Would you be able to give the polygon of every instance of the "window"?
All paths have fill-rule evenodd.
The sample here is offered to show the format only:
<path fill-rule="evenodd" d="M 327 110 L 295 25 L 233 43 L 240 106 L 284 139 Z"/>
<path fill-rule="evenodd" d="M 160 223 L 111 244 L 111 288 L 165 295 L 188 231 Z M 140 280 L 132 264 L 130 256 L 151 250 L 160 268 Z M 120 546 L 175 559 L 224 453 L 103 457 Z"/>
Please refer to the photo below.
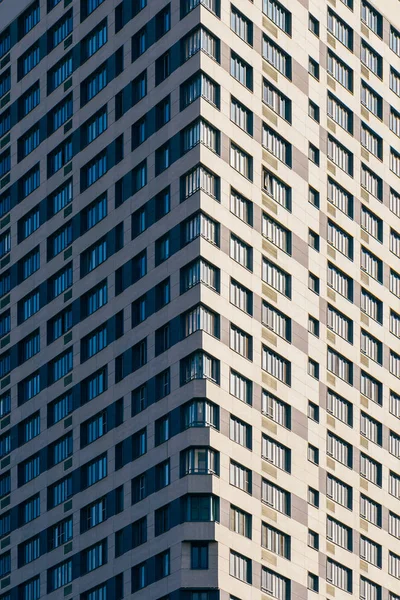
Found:
<path fill-rule="evenodd" d="M 370 457 L 362 453 L 360 455 L 360 476 L 366 479 L 379 487 L 382 487 L 382 465 Z"/>
<path fill-rule="evenodd" d="M 230 463 L 230 484 L 244 491 L 249 494 L 253 493 L 252 492 L 252 472 L 248 469 L 242 465 L 236 462 L 231 460 Z"/>
<path fill-rule="evenodd" d="M 181 104 L 183 109 L 200 97 L 205 99 L 212 104 L 217 107 L 219 106 L 219 86 L 207 76 L 201 72 L 199 73 L 184 83 L 181 87 Z"/>
<path fill-rule="evenodd" d="M 379 527 L 383 526 L 382 525 L 382 507 L 381 505 L 362 494 L 360 494 L 360 516 L 364 519 Z M 389 515 L 389 529 L 390 527 L 390 513 Z"/>
<path fill-rule="evenodd" d="M 88 463 L 84 467 L 84 471 L 86 476 L 85 481 L 86 487 L 89 487 L 107 476 L 107 455 L 105 454 L 100 457 Z"/>
<path fill-rule="evenodd" d="M 88 102 L 103 90 L 108 84 L 107 62 L 99 68 L 91 75 L 87 78 L 84 81 L 81 85 L 81 107 Z"/>
<path fill-rule="evenodd" d="M 230 567 L 229 571 L 230 575 L 246 583 L 251 584 L 252 580 L 252 561 L 248 558 L 238 553 L 231 550 L 230 553 Z"/>
<path fill-rule="evenodd" d="M 248 513 L 235 506 L 231 505 L 230 510 L 230 530 L 235 532 L 250 539 L 252 534 L 252 516 Z"/>
<path fill-rule="evenodd" d="M 251 66 L 238 55 L 231 51 L 231 55 L 230 72 L 232 77 L 233 77 L 243 85 L 252 91 L 253 87 L 253 70 Z"/>
<path fill-rule="evenodd" d="M 262 322 L 267 328 L 271 330 L 278 335 L 283 338 L 290 342 L 291 340 L 291 319 L 272 305 L 264 301 L 262 305 Z"/>
<path fill-rule="evenodd" d="M 184 428 L 195 427 L 200 427 L 211 426 L 218 429 L 219 425 L 219 411 L 217 406 L 210 401 L 197 399 L 190 402 L 184 407 Z"/>
<path fill-rule="evenodd" d="M 320 282 L 318 277 L 313 274 L 310 271 L 308 274 L 308 285 L 309 289 L 318 295 L 319 295 Z"/>
<path fill-rule="evenodd" d="M 345 592 L 352 593 L 352 571 L 348 568 L 333 560 L 327 557 L 327 581 L 336 587 L 345 591 Z"/>
<path fill-rule="evenodd" d="M 22 524 L 26 524 L 32 521 L 37 518 L 40 514 L 40 497 L 38 493 L 22 503 L 21 508 L 22 520 Z"/>
<path fill-rule="evenodd" d="M 11 88 L 11 71 L 12 70 L 8 69 L 0 76 L 0 98 L 8 92 Z"/>
<path fill-rule="evenodd" d="M 81 41 L 81 45 L 82 59 L 86 60 L 95 54 L 107 41 L 107 20 L 104 20 Z"/>
<path fill-rule="evenodd" d="M 353 71 L 350 67 L 331 51 L 329 49 L 328 51 L 327 72 L 339 83 L 344 87 L 351 92 L 353 91 Z"/>
<path fill-rule="evenodd" d="M 50 528 L 50 548 L 53 549 L 60 547 L 73 538 L 73 521 L 72 517 L 64 520 L 57 523 Z"/>
<path fill-rule="evenodd" d="M 237 171 L 241 174 L 248 179 L 253 180 L 253 169 L 252 158 L 249 154 L 244 151 L 231 141 L 230 150 L 230 165 Z"/>
<path fill-rule="evenodd" d="M 267 80 L 263 78 L 263 100 L 266 105 L 272 110 L 284 119 L 291 123 L 291 119 L 292 107 L 291 100 L 280 91 Z"/>
<path fill-rule="evenodd" d="M 353 492 L 352 487 L 332 475 L 328 474 L 327 477 L 327 497 L 348 509 L 352 510 L 352 504 Z"/>
<path fill-rule="evenodd" d="M 269 462 L 278 468 L 289 473 L 291 472 L 291 450 L 282 444 L 267 436 L 263 433 L 262 440 L 262 458 Z"/>
<path fill-rule="evenodd" d="M 209 562 L 208 557 L 209 546 L 207 542 L 191 542 L 191 569 L 199 570 L 200 569 L 209 569 L 208 562 Z"/>
<path fill-rule="evenodd" d="M 352 153 L 334 138 L 330 134 L 328 137 L 328 148 L 327 155 L 330 160 L 339 168 L 346 172 L 349 176 L 353 177 L 353 166 L 354 158 Z"/>
<path fill-rule="evenodd" d="M 252 447 L 252 427 L 248 424 L 231 414 L 230 419 L 230 439 L 246 448 L 251 449 Z"/>
<path fill-rule="evenodd" d="M 391 147 L 390 150 L 390 169 L 396 176 L 400 177 L 400 155 L 395 149 Z"/>
<path fill-rule="evenodd" d="M 23 600 L 39 600 L 40 596 L 40 576 L 38 576 L 30 580 L 25 583 L 21 584 L 21 591 Z"/>
<path fill-rule="evenodd" d="M 274 175 L 273 173 L 263 169 L 263 188 L 267 195 L 289 211 L 291 211 L 291 188 L 286 184 Z"/>
<path fill-rule="evenodd" d="M 362 39 L 361 46 L 361 50 L 360 59 L 363 64 L 379 78 L 382 79 L 383 64 L 383 60 L 381 56 L 368 44 Z"/>
<path fill-rule="evenodd" d="M 383 139 L 378 135 L 364 123 L 362 121 L 361 126 L 361 142 L 362 146 L 368 150 L 372 154 L 380 160 L 383 160 Z"/>
<path fill-rule="evenodd" d="M 341 396 L 329 389 L 328 388 L 327 395 L 327 412 L 331 414 L 336 418 L 350 426 L 352 426 L 353 422 L 353 407 L 351 403 L 347 400 Z"/>
<path fill-rule="evenodd" d="M 187 60 L 200 51 L 202 51 L 209 55 L 213 59 L 218 61 L 219 57 L 219 40 L 209 31 L 203 27 L 199 27 L 183 38 L 182 43 L 184 60 Z"/>
<path fill-rule="evenodd" d="M 328 304 L 328 318 L 327 327 L 335 333 L 350 343 L 353 343 L 353 321 L 332 306 Z"/>
<path fill-rule="evenodd" d="M 327 515 L 327 539 L 337 545 L 351 552 L 353 551 L 353 532 L 351 528 L 337 520 Z"/>
<path fill-rule="evenodd" d="M 269 152 L 276 158 L 285 164 L 289 167 L 291 167 L 292 157 L 292 145 L 288 142 L 275 131 L 264 123 L 263 125 L 262 140 L 262 144 L 265 149 Z"/>
<path fill-rule="evenodd" d="M 283 49 L 270 38 L 264 34 L 263 39 L 262 54 L 264 59 L 286 78 L 291 79 L 292 75 L 292 60 L 290 55 L 286 53 Z"/>
<path fill-rule="evenodd" d="M 183 151 L 187 152 L 196 146 L 200 143 L 204 145 L 214 152 L 219 153 L 219 139 L 220 135 L 218 130 L 216 129 L 206 121 L 202 119 L 198 119 L 188 126 L 182 131 Z"/>
<path fill-rule="evenodd" d="M 230 210 L 233 214 L 246 223 L 252 227 L 253 214 L 252 207 L 252 202 L 231 188 L 230 205 Z"/>
<path fill-rule="evenodd" d="M 200 190 L 206 193 L 217 200 L 219 199 L 219 177 L 201 165 L 199 165 L 193 169 L 181 178 L 182 192 L 182 199 L 184 200 L 188 198 L 193 194 Z"/>
<path fill-rule="evenodd" d="M 60 19 L 56 22 L 48 32 L 48 40 L 50 49 L 53 49 L 68 37 L 72 33 L 73 27 L 73 23 L 72 10 L 70 10 Z"/>
<path fill-rule="evenodd" d="M 276 265 L 265 258 L 263 258 L 262 269 L 262 280 L 283 295 L 289 298 L 291 297 L 291 275 L 287 273 L 281 269 Z"/>
<path fill-rule="evenodd" d="M 279 530 L 265 523 L 262 523 L 262 538 L 261 545 L 265 548 L 271 552 L 289 560 L 290 560 L 290 540 L 290 536 Z"/>
<path fill-rule="evenodd" d="M 219 500 L 217 497 L 210 495 L 202 495 L 190 494 L 185 497 L 184 508 L 184 517 L 186 521 L 193 522 L 204 522 L 209 521 L 214 522 L 219 520 Z"/>
<path fill-rule="evenodd" d="M 268 214 L 266 213 L 262 213 L 262 232 L 263 236 L 267 239 L 273 244 L 285 252 L 291 255 L 291 232 Z"/>
<path fill-rule="evenodd" d="M 48 570 L 48 577 L 49 581 L 48 583 L 49 591 L 53 591 L 58 589 L 66 585 L 72 581 L 72 560 L 68 560 L 55 566 Z"/>
<path fill-rule="evenodd" d="M 230 394 L 234 396 L 243 402 L 250 405 L 252 404 L 252 382 L 240 374 L 235 371 L 231 369 L 230 374 Z"/>
<path fill-rule="evenodd" d="M 269 348 L 263 345 L 262 352 L 262 369 L 266 371 L 270 375 L 285 384 L 289 386 L 291 385 L 291 364 L 288 360 Z"/>
<path fill-rule="evenodd" d="M 361 394 L 362 394 L 376 403 L 382 406 L 382 383 L 376 380 L 375 378 L 363 371 L 361 371 L 361 375 L 360 390 Z"/>
<path fill-rule="evenodd" d="M 70 53 L 62 59 L 53 67 L 48 71 L 47 80 L 48 78 L 48 93 L 52 92 L 71 76 L 73 71 L 73 65 L 72 54 Z"/>
<path fill-rule="evenodd" d="M 341 102 L 332 94 L 328 91 L 327 115 L 341 127 L 347 131 L 348 133 L 353 134 L 353 112 L 346 106 Z"/>
<path fill-rule="evenodd" d="M 317 465 L 319 464 L 319 449 L 311 444 L 308 444 L 307 455 L 308 460 L 314 464 Z"/>
<path fill-rule="evenodd" d="M 292 15 L 281 3 L 276 0 L 263 0 L 263 4 L 262 8 L 263 12 L 276 26 L 289 35 L 291 35 L 291 19 Z"/>
<path fill-rule="evenodd" d="M 231 29 L 243 40 L 250 45 L 254 44 L 253 43 L 253 25 L 251 21 L 245 17 L 246 16 L 235 7 L 236 6 L 231 5 Z"/>
<path fill-rule="evenodd" d="M 353 31 L 351 27 L 344 21 L 332 10 L 328 8 L 328 23 L 327 27 L 329 32 L 347 48 L 352 51 L 353 49 Z"/>
<path fill-rule="evenodd" d="M 218 384 L 219 384 L 219 361 L 205 352 L 198 351 L 181 360 L 181 386 L 195 379 L 208 379 Z"/>
<path fill-rule="evenodd" d="M 382 343 L 373 336 L 366 331 L 361 329 L 361 352 L 376 362 L 382 365 Z"/>
<path fill-rule="evenodd" d="M 318 166 L 319 166 L 320 162 L 320 153 L 319 149 L 315 146 L 313 144 L 309 143 L 309 149 L 308 156 L 309 160 Z"/>
<path fill-rule="evenodd" d="M 361 85 L 361 104 L 364 106 L 373 114 L 379 119 L 382 119 L 383 115 L 383 100 L 381 96 L 372 88 L 368 84 L 362 80 Z"/>
<path fill-rule="evenodd" d="M 400 32 L 397 30 L 391 25 L 390 30 L 390 47 L 392 51 L 400 57 Z M 0 55 L 1 57 L 1 53 L 0 51 Z"/>
<path fill-rule="evenodd" d="M 382 15 L 365 0 L 362 0 L 361 7 L 361 21 L 366 24 L 368 28 L 372 30 L 378 37 L 382 38 L 383 34 L 383 22 Z"/>
<path fill-rule="evenodd" d="M 307 586 L 309 590 L 316 592 L 319 592 L 319 580 L 318 575 L 308 572 Z"/>
<path fill-rule="evenodd" d="M 184 330 L 184 336 L 186 337 L 199 330 L 202 330 L 216 337 L 219 337 L 219 315 L 218 315 L 203 305 L 197 305 L 197 306 L 183 314 L 182 318 Z"/>
<path fill-rule="evenodd" d="M 261 578 L 261 589 L 267 593 L 271 597 L 277 600 L 285 600 L 290 597 L 291 589 L 291 584 L 290 580 L 283 576 L 265 567 L 262 567 Z"/>
<path fill-rule="evenodd" d="M 187 265 L 181 269 L 181 293 L 183 293 L 200 283 L 204 284 L 219 293 L 219 269 L 202 259 L 199 259 Z"/>
<path fill-rule="evenodd" d="M 19 74 L 18 79 L 22 78 L 30 72 L 41 60 L 40 53 L 39 43 L 37 42 L 30 47 L 18 60 L 18 72 Z"/>
<path fill-rule="evenodd" d="M 361 270 L 365 271 L 367 274 L 382 284 L 383 282 L 383 261 L 373 254 L 368 250 L 362 246 L 361 249 Z"/>
<path fill-rule="evenodd" d="M 352 468 L 353 462 L 353 446 L 341 438 L 332 433 L 333 432 L 328 431 L 327 436 L 327 454 L 343 464 L 349 468 Z"/>
<path fill-rule="evenodd" d="M 353 280 L 349 277 L 346 274 L 331 263 L 328 263 L 328 286 L 332 288 L 341 295 L 348 299 L 351 302 L 353 298 Z"/>
<path fill-rule="evenodd" d="M 319 76 L 320 78 L 319 71 L 319 63 L 314 59 L 310 56 L 309 55 L 308 67 L 308 71 L 315 79 L 319 81 Z"/>

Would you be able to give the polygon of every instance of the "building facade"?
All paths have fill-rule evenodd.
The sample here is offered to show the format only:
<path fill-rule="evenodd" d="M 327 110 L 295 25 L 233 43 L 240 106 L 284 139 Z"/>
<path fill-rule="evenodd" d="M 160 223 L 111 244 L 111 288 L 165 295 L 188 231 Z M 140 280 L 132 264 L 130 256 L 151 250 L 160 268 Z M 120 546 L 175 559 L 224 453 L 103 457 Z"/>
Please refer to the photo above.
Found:
<path fill-rule="evenodd" d="M 1 0 L 0 17 L 0 600 L 72 599 L 77 600 L 295 600 L 322 599 L 400 600 L 400 2 L 396 0 L 113 0 Z"/>

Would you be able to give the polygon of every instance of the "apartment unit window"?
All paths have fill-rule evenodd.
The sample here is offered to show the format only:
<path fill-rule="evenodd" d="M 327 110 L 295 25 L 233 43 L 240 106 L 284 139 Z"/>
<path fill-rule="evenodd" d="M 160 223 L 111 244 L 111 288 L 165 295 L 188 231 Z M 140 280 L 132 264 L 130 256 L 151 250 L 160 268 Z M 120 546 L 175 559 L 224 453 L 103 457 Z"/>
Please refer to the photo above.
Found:
<path fill-rule="evenodd" d="M 363 40 L 361 42 L 361 50 L 360 59 L 363 64 L 379 78 L 382 79 L 383 64 L 383 60 L 381 56 L 368 44 Z"/>
<path fill-rule="evenodd" d="M 353 494 L 352 487 L 332 475 L 328 474 L 327 477 L 327 497 L 333 500 L 337 503 L 351 510 L 352 510 L 352 498 Z"/>
<path fill-rule="evenodd" d="M 200 304 L 183 314 L 183 320 L 184 336 L 186 337 L 199 330 L 203 330 L 213 336 L 218 337 L 219 335 L 219 315 L 209 309 L 204 305 Z"/>
<path fill-rule="evenodd" d="M 94 55 L 102 46 L 106 44 L 108 36 L 107 33 L 107 20 L 104 20 L 82 40 L 81 45 L 82 52 L 82 56 L 83 60 L 87 59 Z"/>
<path fill-rule="evenodd" d="M 291 275 L 287 273 L 281 269 L 276 265 L 265 258 L 263 258 L 262 269 L 262 280 L 283 295 L 289 298 L 291 297 Z"/>
<path fill-rule="evenodd" d="M 389 126 L 391 131 L 400 138 L 400 113 L 397 111 L 392 107 L 391 106 L 390 115 L 390 122 Z M 1 129 L 1 125 L 0 123 L 0 127 Z"/>
<path fill-rule="evenodd" d="M 276 0 L 263 0 L 262 10 L 265 15 L 279 28 L 287 34 L 291 36 L 291 14 L 281 3 Z"/>
<path fill-rule="evenodd" d="M 203 51 L 215 60 L 219 60 L 219 40 L 206 29 L 203 27 L 199 27 L 186 36 L 183 40 L 183 50 L 184 60 L 187 60 L 200 51 Z"/>
<path fill-rule="evenodd" d="M 290 560 L 291 548 L 291 540 L 289 535 L 265 523 L 262 523 L 262 528 L 261 545 L 265 548 L 271 552 L 289 560 Z"/>
<path fill-rule="evenodd" d="M 292 104 L 290 99 L 274 86 L 267 80 L 263 78 L 263 100 L 266 105 L 272 110 L 284 119 L 291 123 Z"/>
<path fill-rule="evenodd" d="M 213 105 L 218 107 L 219 103 L 219 86 L 211 79 L 206 75 L 200 72 L 190 79 L 181 86 L 181 99 L 182 109 L 188 106 L 198 98 L 201 97 L 205 99 Z"/>
<path fill-rule="evenodd" d="M 287 341 L 291 342 L 291 319 L 272 305 L 264 301 L 262 307 L 262 323 L 269 329 Z"/>
<path fill-rule="evenodd" d="M 328 177 L 328 190 L 327 197 L 328 201 L 332 204 L 342 212 L 351 218 L 353 218 L 353 196 L 332 179 Z"/>
<path fill-rule="evenodd" d="M 371 359 L 380 364 L 382 364 L 382 343 L 373 336 L 366 331 L 361 329 L 361 352 L 366 355 Z"/>
<path fill-rule="evenodd" d="M 327 576 L 326 578 L 329 583 L 348 593 L 352 593 L 352 570 L 337 562 L 327 557 Z"/>
<path fill-rule="evenodd" d="M 328 54 L 327 69 L 328 73 L 339 83 L 344 87 L 351 92 L 353 91 L 353 70 L 335 54 L 332 51 L 328 50 Z"/>
<path fill-rule="evenodd" d="M 291 255 L 291 232 L 278 222 L 267 214 L 263 212 L 262 217 L 262 232 L 263 236 L 267 238 L 273 244 L 285 252 Z"/>
<path fill-rule="evenodd" d="M 53 67 L 48 71 L 48 93 L 52 92 L 71 76 L 73 71 L 73 65 L 72 54 L 69 54 L 62 59 Z"/>
<path fill-rule="evenodd" d="M 248 360 L 252 360 L 252 337 L 241 329 L 231 323 L 230 334 L 230 348 Z"/>
<path fill-rule="evenodd" d="M 353 533 L 351 528 L 337 520 L 327 515 L 327 539 L 337 545 L 351 552 L 352 552 L 353 548 Z"/>
<path fill-rule="evenodd" d="M 181 383 L 183 385 L 195 379 L 209 379 L 219 385 L 219 361 L 205 352 L 198 351 L 181 360 Z"/>
<path fill-rule="evenodd" d="M 377 404 L 382 405 L 382 383 L 378 381 L 373 377 L 367 373 L 361 370 L 360 393 L 365 396 Z"/>
<path fill-rule="evenodd" d="M 368 84 L 362 80 L 361 83 L 361 104 L 364 106 L 373 114 L 379 119 L 382 119 L 383 113 L 383 100 L 381 96 L 372 88 Z"/>
<path fill-rule="evenodd" d="M 329 117 L 350 134 L 353 134 L 353 112 L 345 105 L 336 98 L 332 93 L 328 92 L 327 113 Z"/>
<path fill-rule="evenodd" d="M 219 269 L 202 259 L 199 259 L 185 266 L 181 271 L 181 294 L 198 284 L 201 283 L 206 285 L 215 291 L 219 293 Z"/>
<path fill-rule="evenodd" d="M 353 177 L 353 166 L 354 158 L 352 153 L 333 137 L 334 136 L 328 135 L 328 144 L 327 155 L 330 160 L 339 168 L 345 172 L 350 176 Z"/>
<path fill-rule="evenodd" d="M 347 299 L 352 302 L 353 298 L 353 280 L 341 270 L 331 263 L 328 263 L 328 286 L 332 288 L 341 295 Z"/>
<path fill-rule="evenodd" d="M 390 322 L 389 320 L 390 328 L 390 332 L 397 337 L 400 338 L 400 315 L 391 309 L 390 312 Z"/>
<path fill-rule="evenodd" d="M 187 152 L 196 146 L 200 143 L 203 144 L 215 153 L 219 153 L 219 131 L 216 129 L 206 121 L 202 119 L 198 119 L 184 129 L 182 133 L 183 143 L 183 151 Z"/>
<path fill-rule="evenodd" d="M 272 173 L 263 168 L 263 188 L 267 195 L 289 211 L 291 211 L 291 188 Z"/>
<path fill-rule="evenodd" d="M 397 273 L 392 269 L 390 269 L 390 291 L 396 296 L 400 298 L 400 275 Z"/>
<path fill-rule="evenodd" d="M 318 191 L 314 188 L 311 186 L 309 186 L 308 193 L 308 202 L 318 210 L 320 205 L 320 195 Z"/>
<path fill-rule="evenodd" d="M 352 51 L 353 49 L 353 31 L 351 27 L 344 21 L 332 10 L 328 8 L 328 31 L 337 39 L 347 48 Z"/>
<path fill-rule="evenodd" d="M 378 486 L 378 487 L 382 487 L 382 465 L 370 457 L 362 453 L 360 455 L 360 476 L 366 479 L 370 482 Z"/>
<path fill-rule="evenodd" d="M 278 468 L 289 473 L 291 472 L 291 450 L 287 447 L 273 439 L 263 434 L 262 439 L 262 458 L 269 462 Z"/>
<path fill-rule="evenodd" d="M 382 507 L 381 505 L 362 494 L 360 494 L 360 516 L 364 519 L 370 522 L 378 527 L 382 527 Z M 389 530 L 390 528 L 390 512 L 389 514 Z"/>
<path fill-rule="evenodd" d="M 291 364 L 288 360 L 269 348 L 263 345 L 262 354 L 262 367 L 268 374 L 277 379 L 283 383 L 290 386 L 291 384 Z"/>
<path fill-rule="evenodd" d="M 218 406 L 207 400 L 196 399 L 187 404 L 184 409 L 184 428 L 195 427 L 203 427 L 210 426 L 218 429 L 219 419 L 219 413 Z"/>
<path fill-rule="evenodd" d="M 291 584 L 290 580 L 283 576 L 265 567 L 262 567 L 261 578 L 261 589 L 267 593 L 271 597 L 277 600 L 285 600 L 290 597 L 291 589 Z"/>
<path fill-rule="evenodd" d="M 235 235 L 231 234 L 230 243 L 230 257 L 237 262 L 247 269 L 252 270 L 253 255 L 252 248 L 242 240 Z"/>
<path fill-rule="evenodd" d="M 253 24 L 243 13 L 238 10 L 235 6 L 231 5 L 231 29 L 243 40 L 250 45 L 254 44 L 253 43 Z"/>
<path fill-rule="evenodd" d="M 231 369 L 230 374 L 230 394 L 234 396 L 247 404 L 252 405 L 252 382 L 240 374 L 235 371 Z"/>
<path fill-rule="evenodd" d="M 248 225 L 252 226 L 253 215 L 252 214 L 252 202 L 231 188 L 230 205 L 230 211 L 241 220 L 248 224 Z"/>
<path fill-rule="evenodd" d="M 237 171 L 241 174 L 248 179 L 253 180 L 253 170 L 252 157 L 238 146 L 231 141 L 230 152 L 230 165 Z"/>
<path fill-rule="evenodd" d="M 400 418 L 400 396 L 391 390 L 390 392 L 389 403 L 389 412 L 398 418 Z"/>
<path fill-rule="evenodd" d="M 327 436 L 327 455 L 332 457 L 339 462 L 351 469 L 353 464 L 353 446 L 341 438 L 332 433 L 333 432 L 328 431 Z"/>
<path fill-rule="evenodd" d="M 382 325 L 383 305 L 382 301 L 377 298 L 363 288 L 361 290 L 361 310 L 376 321 Z"/>
<path fill-rule="evenodd" d="M 185 16 L 191 11 L 198 6 L 201 5 L 205 7 L 213 13 L 219 17 L 219 10 L 220 8 L 218 0 L 183 0 L 181 4 L 181 8 L 182 16 Z"/>
<path fill-rule="evenodd" d="M 314 120 L 319 123 L 320 121 L 320 111 L 319 106 L 315 103 L 313 101 L 309 100 L 308 111 L 309 116 Z"/>
<path fill-rule="evenodd" d="M 262 54 L 264 59 L 270 64 L 280 73 L 290 80 L 292 76 L 292 60 L 290 55 L 286 53 L 283 49 L 270 38 L 264 34 L 263 37 Z"/>
<path fill-rule="evenodd" d="M 312 463 L 316 465 L 320 464 L 319 463 L 319 449 L 311 444 L 308 444 L 307 453 L 308 460 Z"/>
<path fill-rule="evenodd" d="M 249 494 L 253 493 L 252 492 L 252 474 L 251 470 L 236 462 L 231 460 L 230 463 L 230 484 L 244 491 Z"/>
<path fill-rule="evenodd" d="M 11 71 L 12 70 L 8 69 L 0 76 L 0 98 L 4 95 L 10 90 L 11 86 Z"/>
<path fill-rule="evenodd" d="M 248 513 L 235 506 L 231 505 L 230 510 L 230 530 L 250 539 L 252 534 L 252 516 Z"/>
<path fill-rule="evenodd" d="M 400 57 L 400 32 L 391 25 L 390 30 L 390 43 L 389 41 L 390 49 L 396 54 Z M 0 56 L 2 55 L 0 50 Z"/>
<path fill-rule="evenodd" d="M 368 250 L 362 246 L 361 251 L 361 269 L 369 275 L 380 283 L 383 283 L 383 261 L 373 254 Z"/>
<path fill-rule="evenodd" d="M 235 416 L 231 415 L 230 418 L 230 439 L 241 445 L 246 448 L 251 449 L 252 447 L 252 430 L 251 426 Z"/>
<path fill-rule="evenodd" d="M 383 139 L 378 135 L 363 122 L 361 125 L 361 143 L 369 152 L 375 156 L 380 160 L 384 159 L 383 158 Z"/>
<path fill-rule="evenodd" d="M 219 177 L 201 165 L 199 165 L 182 177 L 182 191 L 183 199 L 187 199 L 193 194 L 200 190 L 201 190 L 217 200 L 219 197 Z"/>
<path fill-rule="evenodd" d="M 251 66 L 238 55 L 231 51 L 231 61 L 230 72 L 232 77 L 233 77 L 243 85 L 252 91 L 253 88 L 253 70 Z"/>
<path fill-rule="evenodd" d="M 319 81 L 320 74 L 319 73 L 319 63 L 314 59 L 310 56 L 309 55 L 308 67 L 308 71 L 315 79 Z"/>
<path fill-rule="evenodd" d="M 332 373 L 350 385 L 353 385 L 353 363 L 346 358 L 345 357 L 329 347 L 328 346 L 327 357 L 327 369 Z"/>
<path fill-rule="evenodd" d="M 291 168 L 292 156 L 292 145 L 288 142 L 274 130 L 265 124 L 263 124 L 262 143 L 263 147 L 279 160 Z"/>
<path fill-rule="evenodd" d="M 398 499 L 400 499 L 400 475 L 398 475 L 392 471 L 390 471 L 389 474 L 389 494 L 397 498 Z"/>
<path fill-rule="evenodd" d="M 352 427 L 353 423 L 353 406 L 351 402 L 329 389 L 328 388 L 327 395 L 327 412 L 344 423 Z"/>
<path fill-rule="evenodd" d="M 396 176 L 400 177 L 400 153 L 398 153 L 392 146 L 390 149 L 390 161 L 389 165 L 390 169 Z"/>
<path fill-rule="evenodd" d="M 382 243 L 383 241 L 383 220 L 363 205 L 361 205 L 361 227 L 370 235 Z"/>
<path fill-rule="evenodd" d="M 231 550 L 230 553 L 230 567 L 229 571 L 230 575 L 246 583 L 251 584 L 252 580 L 252 560 L 238 553 Z"/>
<path fill-rule="evenodd" d="M 378 37 L 382 38 L 383 32 L 383 24 L 382 15 L 377 11 L 365 0 L 363 0 L 361 4 L 361 18 L 362 22 L 366 24 Z"/>
<path fill-rule="evenodd" d="M 264 479 L 262 481 L 262 502 L 263 502 L 275 510 L 289 516 L 290 514 L 290 506 L 291 502 L 290 493 L 273 483 Z"/>
<path fill-rule="evenodd" d="M 328 304 L 328 318 L 327 327 L 335 333 L 350 343 L 353 343 L 353 321 L 341 312 L 332 306 Z"/>
<path fill-rule="evenodd" d="M 73 23 L 72 10 L 69 10 L 62 18 L 58 20 L 48 33 L 48 39 L 50 48 L 53 49 L 65 39 L 72 33 L 73 27 Z"/>

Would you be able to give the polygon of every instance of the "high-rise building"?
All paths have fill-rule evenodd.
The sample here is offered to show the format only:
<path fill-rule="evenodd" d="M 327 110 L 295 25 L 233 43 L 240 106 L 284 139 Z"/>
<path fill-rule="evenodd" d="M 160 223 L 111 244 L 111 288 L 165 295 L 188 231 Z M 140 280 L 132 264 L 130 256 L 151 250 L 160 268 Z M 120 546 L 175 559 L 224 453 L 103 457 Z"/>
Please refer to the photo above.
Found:
<path fill-rule="evenodd" d="M 320 599 L 400 600 L 400 1 L 391 0 L 1 0 L 0 17 L 0 600 L 122 600 L 305 600 Z"/>

